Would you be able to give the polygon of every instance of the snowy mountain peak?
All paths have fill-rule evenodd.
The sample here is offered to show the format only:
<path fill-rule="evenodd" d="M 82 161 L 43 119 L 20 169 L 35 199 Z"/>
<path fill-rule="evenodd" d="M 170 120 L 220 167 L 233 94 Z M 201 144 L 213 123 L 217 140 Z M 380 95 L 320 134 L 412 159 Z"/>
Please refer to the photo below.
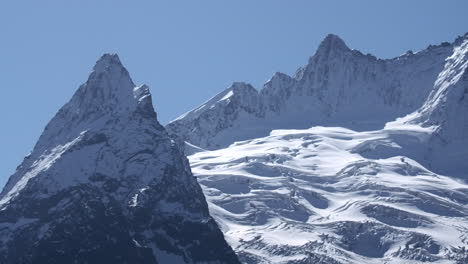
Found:
<path fill-rule="evenodd" d="M 321 43 L 317 51 L 317 54 L 328 54 L 328 55 L 333 52 L 340 51 L 350 51 L 350 49 L 340 37 L 334 34 L 328 34 Z"/>
<path fill-rule="evenodd" d="M 97 63 L 88 79 L 48 124 L 31 154 L 27 156 L 10 179 L 0 195 L 0 263 L 191 263 L 239 263 L 232 249 L 228 246 L 216 224 L 210 216 L 206 202 L 201 189 L 191 172 L 188 162 L 178 146 L 156 120 L 148 85 L 135 86 L 117 55 L 105 54 Z M 20 257 L 16 252 L 22 252 Z"/>
<path fill-rule="evenodd" d="M 92 72 L 85 83 L 81 85 L 68 103 L 64 105 L 47 125 L 35 146 L 31 156 L 26 158 L 22 166 L 26 169 L 35 159 L 44 155 L 61 155 L 60 152 L 55 153 L 56 150 L 62 148 L 71 142 L 85 140 L 95 134 L 109 133 L 113 131 L 119 131 L 128 125 L 129 120 L 141 120 L 140 122 L 149 124 L 156 130 L 162 131 L 163 127 L 157 122 L 157 117 L 152 104 L 151 94 L 147 85 L 135 86 L 128 72 L 116 54 L 104 54 L 96 63 Z M 12 176 L 4 188 L 2 194 L 7 194 L 2 201 L 6 202 L 20 191 L 26 184 L 17 185 L 24 179 L 24 171 L 20 170 Z"/>
<path fill-rule="evenodd" d="M 126 68 L 124 67 L 117 54 L 104 54 L 96 63 L 88 79 L 78 90 L 69 102 L 61 111 L 67 112 L 70 120 L 74 118 L 92 120 L 104 116 L 115 115 L 132 114 L 135 112 L 143 113 L 147 116 L 156 117 L 152 103 L 150 91 L 147 85 L 136 86 L 132 80 Z"/>
<path fill-rule="evenodd" d="M 151 97 L 148 86 L 144 85 L 136 86 L 133 82 L 127 70 L 122 64 L 119 58 L 116 54 L 104 54 L 96 63 L 93 70 L 85 83 L 81 85 L 68 103 L 64 105 L 46 127 L 44 132 L 37 143 L 36 148 L 43 149 L 47 149 L 54 146 L 64 144 L 77 137 L 84 131 L 98 130 L 104 127 L 104 124 L 111 122 L 115 124 L 122 123 L 127 119 L 138 114 L 138 118 L 148 119 L 150 122 L 154 122 L 156 118 L 156 114 L 153 108 Z"/>
<path fill-rule="evenodd" d="M 87 81 L 81 85 L 68 103 L 64 105 L 47 125 L 43 133 L 40 137 L 30 157 L 26 158 L 22 167 L 26 169 L 35 158 L 40 158 L 44 155 L 62 155 L 57 150 L 63 148 L 73 142 L 86 141 L 95 134 L 108 133 L 121 129 L 128 124 L 128 119 L 136 119 L 149 123 L 153 123 L 156 130 L 164 129 L 157 122 L 148 85 L 135 86 L 128 72 L 116 54 L 104 54 L 96 63 Z M 8 201 L 26 186 L 24 171 L 20 170 L 12 176 L 4 188 L 2 194 L 6 194 L 0 203 Z"/>
<path fill-rule="evenodd" d="M 233 82 L 231 86 L 227 89 L 230 90 L 235 94 L 258 94 L 258 92 L 251 84 L 243 82 Z"/>
<path fill-rule="evenodd" d="M 291 78 L 290 76 L 284 73 L 280 72 L 276 72 L 268 82 L 282 81 L 286 79 L 286 80 Z"/>
<path fill-rule="evenodd" d="M 283 89 L 285 83 L 288 83 L 292 81 L 292 77 L 286 74 L 280 72 L 276 72 L 272 77 L 272 78 L 265 83 L 262 90 L 261 89 L 261 94 L 271 94 L 279 92 L 277 90 Z"/>
<path fill-rule="evenodd" d="M 125 67 L 124 67 L 117 54 L 104 54 L 96 63 L 88 79 L 79 89 L 75 94 L 69 103 L 76 111 L 73 113 L 83 115 L 100 112 L 102 113 L 121 112 L 132 112 L 136 109 L 139 102 L 142 97 L 146 96 L 150 96 L 147 86 L 141 86 L 142 89 L 137 89 Z"/>
<path fill-rule="evenodd" d="M 118 55 L 117 54 L 105 53 L 99 59 L 96 63 L 93 69 L 94 71 L 99 72 L 103 72 L 109 70 L 109 68 L 114 67 L 118 67 L 123 68 L 123 66 Z"/>

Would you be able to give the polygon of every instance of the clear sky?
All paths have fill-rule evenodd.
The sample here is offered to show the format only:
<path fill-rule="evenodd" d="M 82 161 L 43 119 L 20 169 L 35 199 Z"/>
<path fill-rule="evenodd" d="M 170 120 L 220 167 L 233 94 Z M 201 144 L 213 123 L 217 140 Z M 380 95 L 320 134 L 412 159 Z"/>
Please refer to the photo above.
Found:
<path fill-rule="evenodd" d="M 395 57 L 410 49 L 416 51 L 444 41 L 453 41 L 456 36 L 468 32 L 468 0 L 394 0 L 390 1 L 372 0 L 313 1 L 309 0 L 238 0 L 232 1 L 210 0 L 169 0 L 165 1 L 151 0 L 82 0 L 78 1 L 48 0 L 14 1 L 0 1 L 0 122 L 0 187 L 33 146 L 46 124 L 86 78 L 98 57 L 105 52 L 118 53 L 136 84 L 146 83 L 150 86 L 160 121 L 164 124 L 226 88 L 234 81 L 246 81 L 259 88 L 277 71 L 292 74 L 300 66 L 305 64 L 327 33 L 337 33 L 352 48 L 384 58 Z"/>

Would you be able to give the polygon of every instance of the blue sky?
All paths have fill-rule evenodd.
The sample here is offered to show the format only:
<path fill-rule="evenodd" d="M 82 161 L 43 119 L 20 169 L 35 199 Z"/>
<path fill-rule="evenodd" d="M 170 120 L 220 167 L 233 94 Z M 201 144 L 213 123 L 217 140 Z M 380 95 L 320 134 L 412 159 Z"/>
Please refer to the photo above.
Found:
<path fill-rule="evenodd" d="M 229 86 L 234 81 L 246 81 L 258 88 L 277 71 L 293 74 L 299 66 L 304 65 L 327 33 L 337 33 L 352 48 L 384 58 L 395 57 L 410 49 L 416 51 L 444 41 L 451 41 L 458 35 L 468 32 L 468 0 L 411 0 L 369 0 L 315 1 L 243 0 L 229 1 L 211 0 L 189 1 L 173 0 L 169 1 L 88 0 L 72 1 L 54 0 L 28 1 L 0 1 L 0 81 L 1 85 L 0 108 L 0 161 L 0 185 L 2 186 L 26 154 L 30 151 L 46 124 L 86 78 L 98 57 L 105 52 L 118 53 L 136 83 L 150 85 L 160 121 L 166 123 Z"/>

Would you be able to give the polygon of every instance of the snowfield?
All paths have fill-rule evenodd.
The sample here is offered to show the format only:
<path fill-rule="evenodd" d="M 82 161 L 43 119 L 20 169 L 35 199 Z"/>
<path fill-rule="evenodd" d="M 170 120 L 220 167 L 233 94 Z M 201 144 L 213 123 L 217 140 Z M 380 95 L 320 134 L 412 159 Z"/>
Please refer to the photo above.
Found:
<path fill-rule="evenodd" d="M 210 210 L 225 234 L 227 240 L 245 263 L 420 263 L 424 262 L 447 263 L 466 263 L 468 259 L 468 185 L 461 181 L 432 172 L 416 161 L 408 157 L 407 153 L 423 147 L 432 130 L 413 125 L 404 127 L 362 132 L 336 127 L 315 127 L 303 130 L 275 130 L 267 137 L 237 142 L 225 149 L 197 152 L 189 157 L 193 172 L 197 177 L 209 202 Z M 403 149 L 395 140 L 408 144 Z"/>

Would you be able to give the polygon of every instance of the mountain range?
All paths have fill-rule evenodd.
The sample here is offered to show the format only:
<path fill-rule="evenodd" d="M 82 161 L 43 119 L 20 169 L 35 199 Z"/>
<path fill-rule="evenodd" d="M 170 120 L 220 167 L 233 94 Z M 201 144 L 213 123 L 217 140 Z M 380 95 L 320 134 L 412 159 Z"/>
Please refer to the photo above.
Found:
<path fill-rule="evenodd" d="M 340 37 L 330 34 L 324 39 L 306 65 L 298 69 L 293 76 L 277 72 L 259 91 L 249 84 L 237 82 L 196 108 L 164 126 L 158 122 L 148 85 L 135 85 L 116 54 L 105 54 L 97 62 L 88 79 L 48 123 L 34 148 L 9 179 L 0 195 L 0 263 L 204 263 L 291 264 L 320 263 L 325 264 L 396 263 L 468 263 L 468 34 L 418 52 L 409 51 L 394 59 L 383 59 L 349 48 Z"/>

